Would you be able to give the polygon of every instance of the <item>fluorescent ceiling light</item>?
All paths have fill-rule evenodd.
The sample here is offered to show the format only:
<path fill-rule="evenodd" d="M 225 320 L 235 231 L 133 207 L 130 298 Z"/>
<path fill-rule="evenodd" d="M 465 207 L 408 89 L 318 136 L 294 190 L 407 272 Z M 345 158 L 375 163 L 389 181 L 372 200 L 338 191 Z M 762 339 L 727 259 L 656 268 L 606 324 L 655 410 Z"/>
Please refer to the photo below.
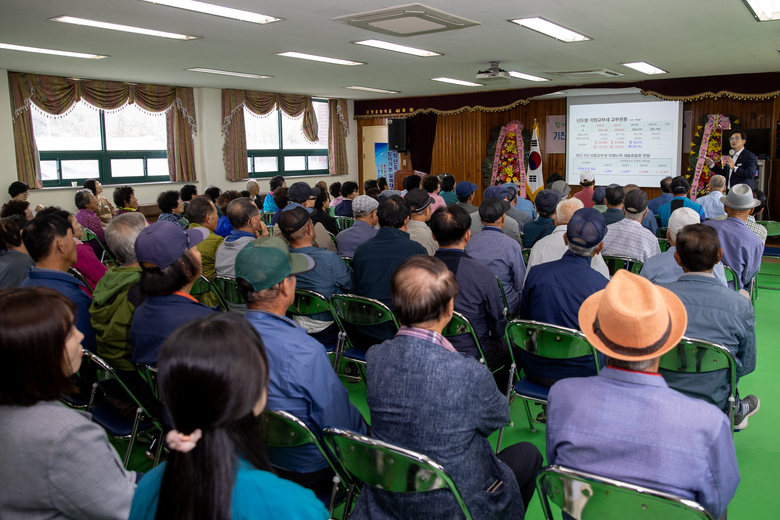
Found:
<path fill-rule="evenodd" d="M 447 83 L 464 86 L 475 87 L 480 87 L 485 85 L 466 81 L 443 77 L 438 78 L 431 78 L 433 81 L 437 81 Z"/>
<path fill-rule="evenodd" d="M 780 19 L 780 1 L 776 0 L 743 0 L 757 21 L 768 21 Z"/>
<path fill-rule="evenodd" d="M 349 86 L 344 88 L 348 89 L 364 91 L 377 93 L 392 94 L 397 94 L 401 92 L 397 91 L 368 87 L 360 86 Z"/>
<path fill-rule="evenodd" d="M 187 71 L 214 74 L 232 76 L 253 79 L 266 79 L 274 77 L 272 76 L 262 75 L 247 73 L 220 70 L 204 68 L 191 68 L 183 70 Z"/>
<path fill-rule="evenodd" d="M 379 40 L 371 39 L 367 40 L 351 42 L 355 44 L 368 46 L 382 49 L 402 53 L 409 54 L 421 57 L 441 56 L 441 53 L 434 52 L 396 44 Z"/>
<path fill-rule="evenodd" d="M 49 21 L 59 22 L 71 24 L 105 29 L 139 34 L 167 38 L 171 39 L 186 40 L 198 39 L 200 37 L 154 30 L 143 28 L 116 24 L 67 16 L 59 16 L 61 17 L 50 18 Z"/>
<path fill-rule="evenodd" d="M 100 59 L 107 58 L 110 56 L 74 52 L 48 49 L 33 47 L 14 45 L 12 44 L 0 43 L 0 49 L 3 49 L 44 54 L 55 55 L 78 58 L 91 59 Z"/>
<path fill-rule="evenodd" d="M 521 26 L 528 28 L 554 38 L 567 43 L 574 42 L 591 40 L 591 38 L 575 32 L 539 17 L 534 17 L 530 18 L 516 19 L 510 21 Z"/>
<path fill-rule="evenodd" d="M 663 74 L 668 73 L 668 71 L 663 70 L 645 62 L 632 62 L 628 63 L 622 63 L 622 65 L 631 68 L 648 75 Z"/>
<path fill-rule="evenodd" d="M 326 57 L 295 52 L 276 53 L 276 55 L 281 56 L 309 60 L 333 64 L 350 66 L 359 65 L 363 65 L 366 63 Z"/>
<path fill-rule="evenodd" d="M 196 12 L 259 24 L 265 24 L 284 20 L 284 18 L 280 18 L 264 15 L 258 13 L 247 11 L 191 0 L 140 0 L 151 3 L 173 7 Z"/>
<path fill-rule="evenodd" d="M 509 71 L 508 74 L 515 78 L 538 82 L 550 81 L 549 79 L 535 76 L 515 71 Z"/>

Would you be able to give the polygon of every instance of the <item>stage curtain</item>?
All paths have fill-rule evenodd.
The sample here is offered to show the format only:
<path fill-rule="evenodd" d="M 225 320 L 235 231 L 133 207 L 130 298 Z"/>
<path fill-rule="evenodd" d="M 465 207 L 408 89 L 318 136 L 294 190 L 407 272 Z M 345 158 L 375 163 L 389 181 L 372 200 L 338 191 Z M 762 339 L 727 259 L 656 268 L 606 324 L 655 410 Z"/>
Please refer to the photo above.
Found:
<path fill-rule="evenodd" d="M 346 99 L 330 99 L 328 102 L 329 126 L 328 150 L 329 166 L 330 175 L 348 175 L 348 161 L 346 147 L 346 138 L 349 134 L 348 111 L 348 104 Z"/>
<path fill-rule="evenodd" d="M 409 141 L 411 160 L 415 170 L 430 173 L 432 162 L 432 155 L 436 132 L 438 114 L 426 113 L 407 119 L 407 129 Z"/>

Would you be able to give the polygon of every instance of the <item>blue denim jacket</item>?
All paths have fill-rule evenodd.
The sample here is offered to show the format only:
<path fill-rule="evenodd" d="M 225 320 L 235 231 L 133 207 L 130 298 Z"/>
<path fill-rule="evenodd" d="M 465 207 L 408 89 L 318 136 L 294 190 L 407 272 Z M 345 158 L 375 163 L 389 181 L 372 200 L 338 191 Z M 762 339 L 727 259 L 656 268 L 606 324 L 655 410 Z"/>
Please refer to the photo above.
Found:
<path fill-rule="evenodd" d="M 432 342 L 408 336 L 398 336 L 367 351 L 367 399 L 372 421 L 372 435 L 382 440 L 425 454 L 443 466 L 452 477 L 475 519 L 523 519 L 524 509 L 517 481 L 508 466 L 498 460 L 486 437 L 508 422 L 509 409 L 506 399 L 499 391 L 489 370 L 475 359 L 451 352 Z M 423 518 L 427 520 L 462 518 L 457 502 L 449 491 L 442 490 L 413 494 L 388 492 L 364 486 L 352 515 L 353 520 L 373 519 Z M 484 491 L 496 480 L 504 481 L 504 489 L 496 494 Z"/>

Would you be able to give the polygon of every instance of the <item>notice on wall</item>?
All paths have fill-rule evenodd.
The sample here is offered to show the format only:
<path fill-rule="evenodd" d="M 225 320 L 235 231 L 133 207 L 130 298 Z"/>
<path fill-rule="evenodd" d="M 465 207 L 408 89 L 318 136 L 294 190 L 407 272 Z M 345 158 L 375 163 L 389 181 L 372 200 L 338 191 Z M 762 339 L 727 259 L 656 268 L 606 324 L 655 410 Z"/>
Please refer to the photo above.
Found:
<path fill-rule="evenodd" d="M 559 116 L 547 116 L 546 120 L 545 145 L 544 151 L 548 154 L 561 154 L 565 153 L 566 139 L 566 115 L 561 115 Z"/>
<path fill-rule="evenodd" d="M 375 156 L 376 174 L 377 178 L 382 177 L 387 177 L 388 167 L 388 143 L 374 143 L 375 152 Z"/>
<path fill-rule="evenodd" d="M 399 152 L 395 150 L 388 150 L 387 154 L 388 172 L 388 183 L 389 189 L 395 189 L 394 184 L 395 172 L 399 170 L 400 166 Z"/>

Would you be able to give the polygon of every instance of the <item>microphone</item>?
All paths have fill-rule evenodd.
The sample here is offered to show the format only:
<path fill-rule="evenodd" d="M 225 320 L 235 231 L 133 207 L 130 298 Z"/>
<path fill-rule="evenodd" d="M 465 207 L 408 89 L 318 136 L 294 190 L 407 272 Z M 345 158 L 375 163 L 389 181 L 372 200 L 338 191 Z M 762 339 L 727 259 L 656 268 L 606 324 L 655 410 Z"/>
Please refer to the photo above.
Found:
<path fill-rule="evenodd" d="M 735 154 L 736 153 L 734 149 L 732 149 L 734 148 L 730 149 L 729 153 L 729 157 L 733 158 L 733 157 Z"/>

